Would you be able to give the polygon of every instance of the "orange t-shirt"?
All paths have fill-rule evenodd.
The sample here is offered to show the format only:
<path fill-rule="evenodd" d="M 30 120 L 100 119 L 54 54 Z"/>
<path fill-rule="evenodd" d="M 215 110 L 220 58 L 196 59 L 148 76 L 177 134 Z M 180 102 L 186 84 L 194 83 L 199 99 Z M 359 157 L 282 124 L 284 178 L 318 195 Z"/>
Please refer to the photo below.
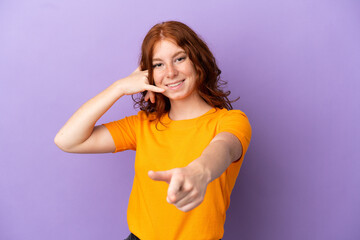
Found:
<path fill-rule="evenodd" d="M 187 240 L 191 239 L 202 240 L 220 239 L 223 235 L 226 212 L 230 203 L 230 195 L 233 188 L 251 138 L 251 127 L 247 117 L 242 111 L 213 108 L 203 115 L 194 119 L 173 121 L 165 113 L 161 120 L 167 127 L 155 121 L 150 122 L 152 115 L 146 116 L 145 112 L 141 111 L 136 115 L 112 122 L 103 125 L 110 131 L 116 146 L 115 152 L 131 149 L 136 150 L 135 167 L 135 175 L 128 205 L 127 218 L 130 231 L 141 239 L 146 240 L 172 239 L 181 240 Z M 214 137 L 219 133 L 224 131 L 232 133 L 240 140 L 243 150 L 241 159 L 232 163 L 220 177 L 208 184 L 204 200 L 199 206 L 188 212 L 183 212 L 166 201 L 168 184 L 164 182 L 153 181 L 148 175 L 148 170 L 163 171 L 175 168 L 184 167 L 200 156 L 203 151 Z"/>

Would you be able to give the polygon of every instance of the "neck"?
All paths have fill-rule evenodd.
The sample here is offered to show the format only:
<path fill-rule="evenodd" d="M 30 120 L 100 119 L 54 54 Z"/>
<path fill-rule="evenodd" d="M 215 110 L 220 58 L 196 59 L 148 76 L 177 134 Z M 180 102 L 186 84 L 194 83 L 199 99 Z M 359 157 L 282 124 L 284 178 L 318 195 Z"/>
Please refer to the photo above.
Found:
<path fill-rule="evenodd" d="M 171 107 L 169 113 L 169 118 L 173 120 L 179 120 L 192 119 L 200 116 L 204 114 L 209 111 L 213 107 L 208 104 L 198 95 L 192 95 L 194 96 L 181 100 L 170 100 Z"/>

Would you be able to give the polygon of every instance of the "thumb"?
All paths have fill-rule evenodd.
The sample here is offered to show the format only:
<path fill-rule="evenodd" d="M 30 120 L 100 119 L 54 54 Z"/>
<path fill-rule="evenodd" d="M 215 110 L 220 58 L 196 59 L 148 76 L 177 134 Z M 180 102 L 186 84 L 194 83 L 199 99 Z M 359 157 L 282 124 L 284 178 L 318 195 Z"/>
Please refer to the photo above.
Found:
<path fill-rule="evenodd" d="M 159 181 L 164 181 L 168 183 L 169 184 L 172 177 L 172 172 L 171 170 L 165 171 L 159 171 L 155 172 L 150 170 L 148 173 L 148 175 L 152 180 Z"/>
<path fill-rule="evenodd" d="M 134 71 L 134 72 L 138 72 L 142 70 L 141 69 L 140 64 Z"/>

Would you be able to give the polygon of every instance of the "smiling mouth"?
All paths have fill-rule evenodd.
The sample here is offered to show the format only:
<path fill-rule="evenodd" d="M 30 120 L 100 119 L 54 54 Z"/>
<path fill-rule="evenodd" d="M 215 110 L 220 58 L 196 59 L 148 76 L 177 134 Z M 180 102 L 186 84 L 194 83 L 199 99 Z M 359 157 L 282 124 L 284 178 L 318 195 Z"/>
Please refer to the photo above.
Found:
<path fill-rule="evenodd" d="M 175 87 L 181 84 L 185 79 L 180 81 L 170 84 L 165 85 L 168 87 Z"/>

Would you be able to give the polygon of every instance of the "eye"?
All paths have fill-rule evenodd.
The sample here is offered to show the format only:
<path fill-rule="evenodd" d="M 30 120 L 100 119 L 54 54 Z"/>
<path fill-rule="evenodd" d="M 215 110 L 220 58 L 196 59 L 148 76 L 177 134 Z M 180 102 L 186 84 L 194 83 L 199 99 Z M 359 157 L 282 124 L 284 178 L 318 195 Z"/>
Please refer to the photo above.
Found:
<path fill-rule="evenodd" d="M 153 68 L 158 68 L 162 66 L 164 64 L 160 63 L 156 63 L 158 64 L 155 64 L 154 63 Z"/>
<path fill-rule="evenodd" d="M 180 62 L 186 59 L 185 55 L 184 57 L 180 57 L 175 60 L 179 62 Z"/>

